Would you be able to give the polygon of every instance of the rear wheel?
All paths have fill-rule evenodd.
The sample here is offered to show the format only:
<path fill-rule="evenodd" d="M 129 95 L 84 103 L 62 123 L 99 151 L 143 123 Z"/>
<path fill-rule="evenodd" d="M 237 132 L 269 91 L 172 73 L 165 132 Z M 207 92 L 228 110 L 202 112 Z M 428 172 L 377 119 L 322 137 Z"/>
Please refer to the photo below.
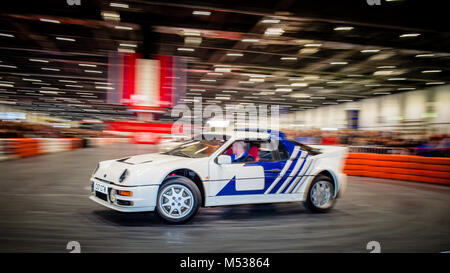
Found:
<path fill-rule="evenodd" d="M 183 223 L 189 220 L 197 213 L 201 203 L 201 196 L 198 187 L 190 179 L 183 177 L 176 177 L 178 178 L 173 178 L 166 181 L 162 184 L 159 190 L 157 204 L 157 213 L 162 219 L 170 223 Z"/>
<path fill-rule="evenodd" d="M 332 180 L 328 177 L 323 175 L 318 175 L 313 181 L 310 186 L 308 193 L 307 198 L 304 204 L 306 208 L 313 212 L 317 212 L 321 213 L 328 212 L 333 206 L 335 202 L 334 193 L 334 185 Z"/>

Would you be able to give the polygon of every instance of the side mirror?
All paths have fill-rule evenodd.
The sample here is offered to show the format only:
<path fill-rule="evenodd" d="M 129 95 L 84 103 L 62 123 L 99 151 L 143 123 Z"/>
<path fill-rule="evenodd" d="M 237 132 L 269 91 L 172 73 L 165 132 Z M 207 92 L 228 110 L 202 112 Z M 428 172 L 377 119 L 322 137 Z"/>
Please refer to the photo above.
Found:
<path fill-rule="evenodd" d="M 226 164 L 231 164 L 232 160 L 231 161 L 231 156 L 227 155 L 220 155 L 217 160 L 217 162 L 219 165 Z"/>

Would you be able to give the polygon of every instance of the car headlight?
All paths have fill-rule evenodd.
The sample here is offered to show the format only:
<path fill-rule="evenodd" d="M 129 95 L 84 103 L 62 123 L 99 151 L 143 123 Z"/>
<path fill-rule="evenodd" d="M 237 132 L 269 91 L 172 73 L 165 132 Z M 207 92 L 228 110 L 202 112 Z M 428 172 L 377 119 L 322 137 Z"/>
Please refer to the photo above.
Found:
<path fill-rule="evenodd" d="M 125 170 L 119 178 L 119 183 L 121 183 L 126 179 L 129 174 L 129 172 L 126 168 Z"/>

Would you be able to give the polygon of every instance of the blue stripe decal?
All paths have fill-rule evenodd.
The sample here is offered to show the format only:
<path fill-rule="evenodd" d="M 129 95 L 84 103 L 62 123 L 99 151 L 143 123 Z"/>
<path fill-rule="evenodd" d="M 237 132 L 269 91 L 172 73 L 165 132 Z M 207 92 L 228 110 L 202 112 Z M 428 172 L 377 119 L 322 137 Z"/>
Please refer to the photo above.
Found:
<path fill-rule="evenodd" d="M 298 184 L 302 184 L 302 182 L 306 176 L 307 174 L 308 176 L 308 172 L 310 168 L 313 164 L 314 163 L 312 159 L 308 167 L 303 176 L 299 181 L 297 184 L 297 185 L 294 186 L 290 193 L 294 193 L 293 192 L 298 185 Z"/>
<path fill-rule="evenodd" d="M 263 167 L 264 171 L 264 189 L 256 190 L 236 191 L 236 177 L 234 176 L 220 191 L 216 196 L 233 195 L 242 195 L 259 194 L 263 194 L 271 185 L 275 180 L 276 176 L 266 174 L 271 173 L 271 170 L 275 168 L 282 169 L 286 163 L 286 161 L 277 161 L 275 162 L 257 162 L 247 163 L 243 166 L 259 166 Z"/>
<path fill-rule="evenodd" d="M 281 193 L 286 193 L 287 190 L 290 186 L 296 179 L 299 174 L 302 170 L 306 162 L 309 155 L 308 153 L 307 155 L 304 159 L 301 166 L 297 172 L 293 177 L 292 179 L 286 186 Z"/>
<path fill-rule="evenodd" d="M 277 191 L 289 177 L 290 176 L 292 171 L 295 167 L 297 163 L 298 159 L 301 155 L 302 154 L 302 150 L 299 150 L 299 151 L 296 156 L 296 157 L 292 162 L 285 174 L 278 182 L 273 188 L 270 192 L 270 194 L 273 194 L 277 192 Z"/>

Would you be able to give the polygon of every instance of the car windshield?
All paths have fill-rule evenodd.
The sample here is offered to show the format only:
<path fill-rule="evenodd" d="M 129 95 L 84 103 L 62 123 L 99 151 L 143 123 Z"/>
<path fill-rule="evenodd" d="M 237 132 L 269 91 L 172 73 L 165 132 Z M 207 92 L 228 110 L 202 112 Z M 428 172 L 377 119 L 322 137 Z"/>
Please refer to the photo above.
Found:
<path fill-rule="evenodd" d="M 187 157 L 194 158 L 200 158 L 209 156 L 225 143 L 225 139 L 213 139 L 213 137 L 208 137 L 204 135 L 201 139 L 194 137 L 194 139 L 188 141 L 167 152 L 162 154 L 170 155 Z"/>

